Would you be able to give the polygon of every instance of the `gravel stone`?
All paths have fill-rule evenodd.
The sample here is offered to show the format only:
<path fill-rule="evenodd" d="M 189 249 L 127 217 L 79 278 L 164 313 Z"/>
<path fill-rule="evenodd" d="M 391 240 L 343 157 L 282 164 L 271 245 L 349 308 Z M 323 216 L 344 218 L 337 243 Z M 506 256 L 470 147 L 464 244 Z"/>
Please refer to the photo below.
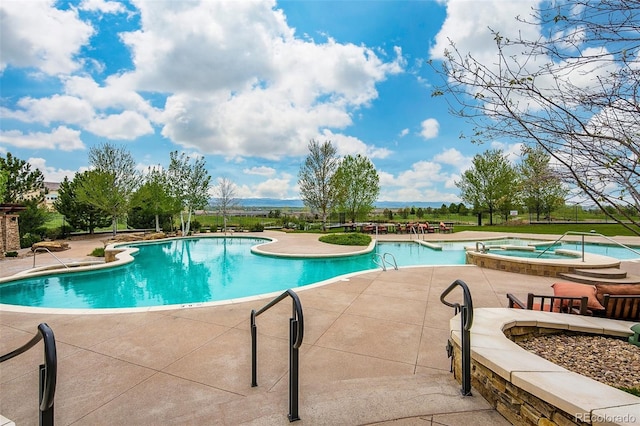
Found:
<path fill-rule="evenodd" d="M 640 347 L 631 344 L 625 339 L 608 336 L 576 334 L 554 334 L 550 335 L 533 336 L 525 340 L 517 342 L 521 347 L 566 369 L 591 378 L 595 380 L 617 388 L 623 387 L 640 389 Z"/>

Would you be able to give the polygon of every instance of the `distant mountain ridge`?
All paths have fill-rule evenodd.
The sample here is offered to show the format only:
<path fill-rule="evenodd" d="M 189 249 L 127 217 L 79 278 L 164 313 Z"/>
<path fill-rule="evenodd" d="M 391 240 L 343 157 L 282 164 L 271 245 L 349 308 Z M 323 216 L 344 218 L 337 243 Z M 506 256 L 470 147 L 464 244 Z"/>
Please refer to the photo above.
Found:
<path fill-rule="evenodd" d="M 300 208 L 304 207 L 304 203 L 299 199 L 287 199 L 265 198 L 242 198 L 236 200 L 242 207 L 277 207 Z M 443 204 L 449 205 L 451 203 L 437 202 L 406 201 L 379 201 L 374 205 L 378 208 L 392 208 L 394 209 L 408 207 L 416 207 L 428 208 L 426 207 L 438 208 Z"/>

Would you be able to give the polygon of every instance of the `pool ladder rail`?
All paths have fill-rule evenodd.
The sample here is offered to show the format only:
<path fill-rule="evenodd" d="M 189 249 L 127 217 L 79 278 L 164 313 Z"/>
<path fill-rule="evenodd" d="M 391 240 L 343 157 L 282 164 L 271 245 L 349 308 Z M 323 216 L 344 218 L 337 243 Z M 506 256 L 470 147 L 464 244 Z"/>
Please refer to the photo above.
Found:
<path fill-rule="evenodd" d="M 0 363 L 7 361 L 27 351 L 33 347 L 41 340 L 43 340 L 44 346 L 44 363 L 39 365 L 39 424 L 42 426 L 54 426 L 54 400 L 56 388 L 57 376 L 57 354 L 54 334 L 51 328 L 45 323 L 38 324 L 38 333 L 28 342 L 22 346 L 6 354 L 0 356 Z"/>
<path fill-rule="evenodd" d="M 471 385 L 471 336 L 470 331 L 473 324 L 473 304 L 471 294 L 467 284 L 463 281 L 457 278 L 448 288 L 444 290 L 440 297 L 440 301 L 445 305 L 454 308 L 454 315 L 460 314 L 461 326 L 460 330 L 461 334 L 461 341 L 460 345 L 461 357 L 461 394 L 464 396 L 472 396 Z M 463 294 L 463 302 L 462 306 L 459 302 L 451 302 L 445 299 L 456 287 L 460 287 Z M 454 348 L 451 338 L 449 338 L 446 349 L 448 355 L 451 359 L 451 370 L 453 373 L 454 359 Z"/>
<path fill-rule="evenodd" d="M 40 251 L 44 251 L 48 253 L 52 256 L 62 265 L 66 268 L 68 269 L 70 267 L 61 260 L 52 252 L 47 248 L 45 247 L 38 247 L 33 250 L 33 268 L 35 268 L 36 264 L 36 254 Z"/>
<path fill-rule="evenodd" d="M 258 310 L 251 310 L 250 319 L 252 350 L 252 378 L 251 387 L 257 387 L 257 332 L 256 317 L 269 309 L 289 296 L 292 300 L 292 313 L 289 322 L 289 329 L 290 333 L 289 344 L 289 409 L 288 418 L 290 422 L 300 420 L 298 411 L 299 405 L 299 349 L 302 344 L 304 333 L 304 323 L 302 306 L 298 296 L 293 290 L 289 289 Z"/>
<path fill-rule="evenodd" d="M 396 260 L 392 253 L 387 252 L 383 254 L 375 253 L 373 260 L 375 264 L 382 268 L 383 272 L 387 270 L 387 265 L 392 266 L 396 271 L 398 268 Z M 392 260 L 387 259 L 388 256 Z"/>

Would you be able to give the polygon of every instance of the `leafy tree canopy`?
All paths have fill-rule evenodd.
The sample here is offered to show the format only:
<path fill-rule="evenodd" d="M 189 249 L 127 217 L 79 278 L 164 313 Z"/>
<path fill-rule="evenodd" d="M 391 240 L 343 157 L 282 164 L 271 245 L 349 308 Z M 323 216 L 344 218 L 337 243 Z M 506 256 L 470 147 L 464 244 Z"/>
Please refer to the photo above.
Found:
<path fill-rule="evenodd" d="M 349 218 L 354 222 L 359 218 L 364 218 L 373 209 L 380 192 L 379 176 L 374 166 L 369 159 L 359 154 L 355 156 L 346 155 L 341 162 L 333 177 L 331 184 L 337 191 L 338 208 L 346 213 Z"/>
<path fill-rule="evenodd" d="M 29 199 L 34 199 L 38 201 L 43 201 L 46 193 L 44 182 L 44 177 L 39 169 L 32 170 L 31 166 L 29 163 L 14 156 L 8 152 L 5 157 L 0 156 L 0 183 L 3 183 L 3 188 L 0 192 L 0 201 L 8 203 L 20 203 Z"/>
<path fill-rule="evenodd" d="M 461 180 L 455 183 L 461 191 L 461 199 L 466 203 L 488 210 L 490 214 L 490 223 L 492 224 L 493 213 L 497 211 L 508 211 L 517 201 L 517 174 L 501 150 L 487 150 L 482 154 L 478 154 L 473 158 L 472 167 L 463 173 Z"/>
<path fill-rule="evenodd" d="M 80 201 L 77 195 L 77 189 L 87 177 L 88 172 L 84 172 L 75 174 L 73 181 L 69 181 L 66 176 L 61 184 L 58 193 L 58 197 L 54 203 L 54 207 L 58 212 L 64 216 L 66 220 L 73 229 L 88 230 L 90 234 L 93 234 L 96 228 L 100 228 L 107 227 L 111 222 L 111 218 L 110 214 L 88 203 Z"/>
<path fill-rule="evenodd" d="M 317 141 L 312 139 L 308 145 L 309 153 L 300 169 L 298 182 L 300 189 L 300 195 L 305 205 L 313 211 L 319 212 L 321 216 L 323 229 L 325 229 L 327 218 L 337 201 L 337 193 L 332 181 L 339 164 L 336 147 L 330 141 L 326 141 L 322 144 Z"/>

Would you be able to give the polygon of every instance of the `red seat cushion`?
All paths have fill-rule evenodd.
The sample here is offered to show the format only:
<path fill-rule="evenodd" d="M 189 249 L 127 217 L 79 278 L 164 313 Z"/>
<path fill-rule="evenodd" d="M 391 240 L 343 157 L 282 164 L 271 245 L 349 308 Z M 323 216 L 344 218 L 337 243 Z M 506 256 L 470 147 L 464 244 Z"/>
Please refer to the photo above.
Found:
<path fill-rule="evenodd" d="M 551 286 L 554 290 L 554 296 L 559 297 L 581 297 L 588 296 L 588 302 L 587 307 L 591 310 L 603 310 L 604 306 L 599 302 L 596 296 L 597 294 L 597 290 L 595 286 L 591 285 L 574 283 L 564 282 L 558 282 Z"/>
<path fill-rule="evenodd" d="M 551 312 L 560 312 L 560 310 L 559 306 L 554 306 L 557 304 L 554 304 L 553 309 L 551 304 L 547 301 L 545 304 L 544 309 L 542 307 L 540 303 L 534 303 L 532 307 L 532 310 L 542 311 Z"/>

